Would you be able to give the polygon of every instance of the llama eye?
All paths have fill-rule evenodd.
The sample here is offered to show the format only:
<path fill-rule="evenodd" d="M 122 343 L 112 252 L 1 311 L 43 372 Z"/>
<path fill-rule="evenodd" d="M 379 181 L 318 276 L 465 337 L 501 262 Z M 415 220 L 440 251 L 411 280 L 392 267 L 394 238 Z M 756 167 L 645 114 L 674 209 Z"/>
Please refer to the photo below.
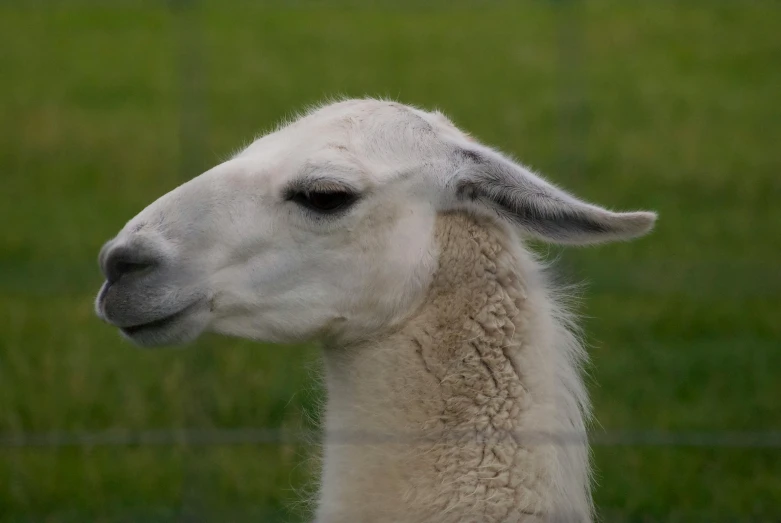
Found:
<path fill-rule="evenodd" d="M 356 195 L 350 192 L 344 191 L 323 191 L 321 192 L 300 192 L 293 195 L 290 199 L 300 205 L 314 211 L 322 213 L 333 213 L 350 205 L 356 200 Z"/>

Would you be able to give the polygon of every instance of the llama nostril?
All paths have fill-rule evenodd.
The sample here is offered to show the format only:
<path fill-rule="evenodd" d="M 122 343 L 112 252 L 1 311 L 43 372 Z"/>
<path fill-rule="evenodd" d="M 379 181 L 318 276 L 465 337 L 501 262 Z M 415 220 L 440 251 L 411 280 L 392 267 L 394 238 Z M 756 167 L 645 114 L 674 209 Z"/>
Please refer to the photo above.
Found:
<path fill-rule="evenodd" d="M 145 258 L 141 256 L 136 252 L 125 247 L 119 247 L 110 250 L 102 259 L 101 267 L 109 283 L 113 283 L 126 274 L 136 273 L 144 270 L 156 265 L 156 261 L 150 258 Z"/>

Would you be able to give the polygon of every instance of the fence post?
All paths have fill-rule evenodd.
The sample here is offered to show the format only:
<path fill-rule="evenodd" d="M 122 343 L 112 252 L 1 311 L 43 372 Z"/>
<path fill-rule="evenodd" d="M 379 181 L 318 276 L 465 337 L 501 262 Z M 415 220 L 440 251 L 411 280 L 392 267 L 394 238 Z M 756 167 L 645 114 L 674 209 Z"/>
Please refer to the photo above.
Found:
<path fill-rule="evenodd" d="M 204 154 L 208 138 L 207 113 L 207 79 L 204 64 L 204 53 L 199 0 L 169 0 L 168 7 L 172 15 L 176 48 L 175 63 L 178 86 L 179 112 L 178 117 L 179 166 L 177 181 L 181 183 L 204 171 L 208 159 Z M 187 428 L 193 427 L 206 428 L 210 426 L 208 409 L 203 400 L 209 396 L 203 393 L 203 382 L 210 369 L 211 352 L 202 347 L 194 347 L 184 355 L 186 383 L 188 390 L 183 401 Z M 194 523 L 204 521 L 203 513 L 205 508 L 201 496 L 203 490 L 203 459 L 200 453 L 191 451 L 190 443 L 185 443 L 186 447 L 178 521 L 185 523 Z"/>

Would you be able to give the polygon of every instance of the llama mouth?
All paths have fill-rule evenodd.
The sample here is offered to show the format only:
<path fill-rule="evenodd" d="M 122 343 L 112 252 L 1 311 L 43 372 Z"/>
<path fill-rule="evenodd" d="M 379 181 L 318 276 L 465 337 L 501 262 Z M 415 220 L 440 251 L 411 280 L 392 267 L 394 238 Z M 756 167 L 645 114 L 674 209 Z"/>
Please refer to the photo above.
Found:
<path fill-rule="evenodd" d="M 190 312 L 199 304 L 196 302 L 187 306 L 175 313 L 146 323 L 124 327 L 120 327 L 120 331 L 126 336 L 132 339 L 142 334 L 156 332 L 161 332 L 166 330 L 190 314 Z"/>

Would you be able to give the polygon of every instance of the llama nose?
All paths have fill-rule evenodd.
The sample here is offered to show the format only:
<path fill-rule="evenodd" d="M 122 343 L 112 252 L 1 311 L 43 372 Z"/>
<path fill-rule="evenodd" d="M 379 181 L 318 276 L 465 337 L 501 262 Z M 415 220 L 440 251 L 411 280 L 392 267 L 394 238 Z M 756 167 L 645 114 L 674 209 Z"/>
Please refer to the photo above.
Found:
<path fill-rule="evenodd" d="M 116 246 L 110 242 L 102 248 L 99 258 L 99 263 L 102 271 L 109 283 L 113 283 L 120 279 L 122 276 L 143 271 L 158 264 L 158 261 L 154 255 L 146 249 L 122 245 Z"/>

